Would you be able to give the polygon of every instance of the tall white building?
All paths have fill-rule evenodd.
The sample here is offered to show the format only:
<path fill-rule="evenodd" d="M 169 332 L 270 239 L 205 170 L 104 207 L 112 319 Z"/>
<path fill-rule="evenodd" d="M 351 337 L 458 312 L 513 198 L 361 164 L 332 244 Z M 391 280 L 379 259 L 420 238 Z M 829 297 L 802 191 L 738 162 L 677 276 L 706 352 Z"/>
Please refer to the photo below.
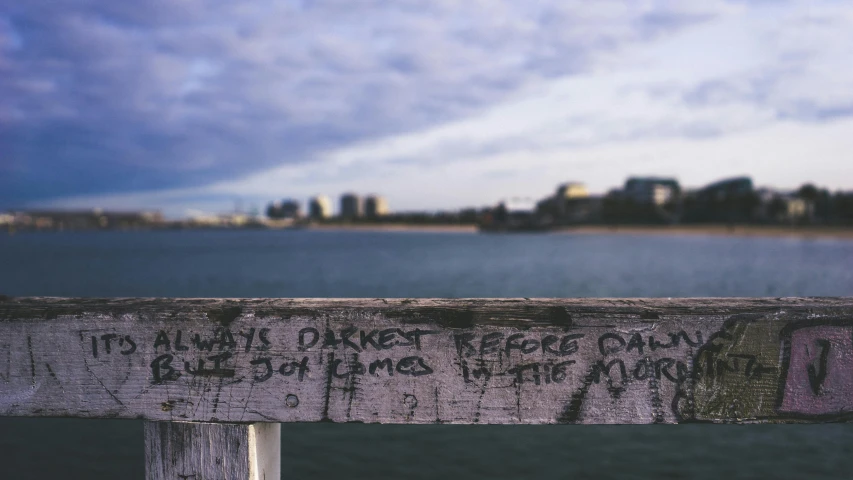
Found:
<path fill-rule="evenodd" d="M 365 201 L 365 215 L 369 218 L 375 218 L 388 215 L 390 212 L 387 201 L 384 197 L 373 195 L 369 195 Z"/>
<path fill-rule="evenodd" d="M 310 199 L 309 204 L 309 216 L 313 219 L 321 219 L 330 218 L 332 211 L 332 202 L 326 195 L 319 195 Z"/>

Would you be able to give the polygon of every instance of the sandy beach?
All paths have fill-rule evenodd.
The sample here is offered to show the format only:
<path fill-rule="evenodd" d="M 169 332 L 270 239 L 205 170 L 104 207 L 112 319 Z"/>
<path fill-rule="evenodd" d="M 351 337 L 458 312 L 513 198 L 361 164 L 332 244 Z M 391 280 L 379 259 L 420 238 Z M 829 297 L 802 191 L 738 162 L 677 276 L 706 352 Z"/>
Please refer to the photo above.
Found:
<path fill-rule="evenodd" d="M 709 224 L 710 225 L 646 226 L 583 226 L 562 228 L 554 231 L 559 233 L 582 234 L 619 234 L 642 235 L 687 235 L 710 236 L 758 237 L 798 238 L 811 239 L 836 239 L 853 240 L 853 228 L 816 226 L 804 226 L 800 227 L 782 226 L 740 225 L 734 226 Z"/>
<path fill-rule="evenodd" d="M 602 226 L 590 225 L 558 228 L 544 233 L 549 234 L 590 234 L 594 235 L 609 234 L 632 235 L 684 235 L 750 237 L 764 237 L 853 240 L 853 228 L 813 226 L 796 227 L 784 226 L 741 225 L 733 226 L 709 224 L 711 225 L 640 226 L 623 225 L 619 226 Z M 329 224 L 327 225 L 312 225 L 304 228 L 311 230 L 330 231 L 422 232 L 475 233 L 479 230 L 475 225 L 425 225 L 403 224 Z"/>
<path fill-rule="evenodd" d="M 428 225 L 406 224 L 328 224 L 324 225 L 311 225 L 304 227 L 305 229 L 323 231 L 366 231 L 389 232 L 433 232 L 456 233 L 476 233 L 478 230 L 476 225 Z"/>

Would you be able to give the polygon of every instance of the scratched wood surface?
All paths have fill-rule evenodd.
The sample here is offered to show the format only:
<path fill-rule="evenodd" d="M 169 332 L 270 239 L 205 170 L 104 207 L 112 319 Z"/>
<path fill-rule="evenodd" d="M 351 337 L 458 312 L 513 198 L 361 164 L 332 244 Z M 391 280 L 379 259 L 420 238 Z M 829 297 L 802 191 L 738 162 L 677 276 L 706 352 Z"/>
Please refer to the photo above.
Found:
<path fill-rule="evenodd" d="M 527 423 L 813 422 L 849 420 L 853 406 L 853 298 L 707 299 L 470 299 L 452 300 L 418 299 L 81 299 L 0 297 L 0 415 L 135 418 L 164 421 L 238 422 Z"/>

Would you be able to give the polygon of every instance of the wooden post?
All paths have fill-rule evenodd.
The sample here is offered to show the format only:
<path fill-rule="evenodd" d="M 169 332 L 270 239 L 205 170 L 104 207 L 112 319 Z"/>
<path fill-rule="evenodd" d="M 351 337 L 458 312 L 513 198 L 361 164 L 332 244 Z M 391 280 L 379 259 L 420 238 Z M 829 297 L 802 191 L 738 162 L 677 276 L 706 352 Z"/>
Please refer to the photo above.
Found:
<path fill-rule="evenodd" d="M 257 480 L 276 480 L 280 478 L 280 423 L 224 424 L 174 422 L 155 422 L 147 421 L 144 428 L 145 446 L 145 467 L 147 480 L 236 480 L 240 479 Z"/>

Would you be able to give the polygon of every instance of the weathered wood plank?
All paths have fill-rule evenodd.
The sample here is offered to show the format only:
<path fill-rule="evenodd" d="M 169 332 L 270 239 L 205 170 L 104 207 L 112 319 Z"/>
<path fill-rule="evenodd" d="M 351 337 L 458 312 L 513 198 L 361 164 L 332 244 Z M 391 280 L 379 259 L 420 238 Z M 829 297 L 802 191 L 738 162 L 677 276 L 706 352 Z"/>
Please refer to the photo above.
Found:
<path fill-rule="evenodd" d="M 199 479 L 210 480 L 232 480 L 236 479 L 259 480 L 280 478 L 280 460 L 281 424 L 262 423 L 248 424 L 224 424 L 169 422 L 145 422 L 144 435 L 146 456 L 145 461 L 146 479 L 151 480 Z"/>
<path fill-rule="evenodd" d="M 268 300 L 4 298 L 0 300 L 0 415 L 135 418 L 165 421 L 237 422 L 519 423 L 811 422 L 849 420 L 853 403 L 853 298 L 707 299 L 500 299 L 453 300 L 405 299 Z"/>

